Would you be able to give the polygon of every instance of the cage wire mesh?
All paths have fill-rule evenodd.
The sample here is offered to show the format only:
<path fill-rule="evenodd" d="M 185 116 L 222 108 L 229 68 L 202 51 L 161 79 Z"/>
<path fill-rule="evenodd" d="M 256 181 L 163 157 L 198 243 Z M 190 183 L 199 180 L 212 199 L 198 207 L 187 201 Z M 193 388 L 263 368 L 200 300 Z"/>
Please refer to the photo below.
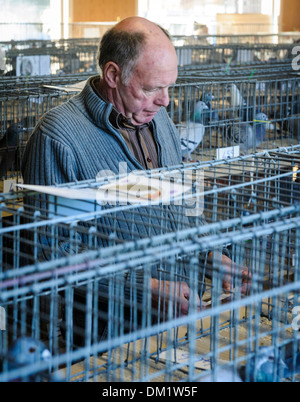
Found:
<path fill-rule="evenodd" d="M 292 53 L 295 44 L 279 44 L 275 45 L 271 44 L 254 44 L 228 44 L 208 45 L 200 44 L 177 46 L 175 47 L 178 59 L 179 66 L 221 63 L 235 62 L 240 63 L 245 63 L 258 61 L 263 62 L 267 62 L 271 60 L 281 60 L 293 58 Z"/>
<path fill-rule="evenodd" d="M 253 64 L 241 66 L 228 66 L 223 69 L 219 67 L 198 69 L 187 68 L 180 70 L 177 82 L 169 90 L 170 103 L 167 110 L 178 129 L 181 142 L 183 161 L 192 161 L 220 159 L 239 154 L 247 154 L 260 149 L 272 149 L 277 146 L 289 146 L 299 143 L 299 121 L 300 99 L 299 78 L 291 68 L 290 64 L 281 64 L 281 69 L 276 69 L 276 64 L 269 65 Z M 66 101 L 80 90 L 77 86 L 83 85 L 89 75 L 81 74 L 62 77 L 47 77 L 37 80 L 20 78 L 16 79 L 2 79 L 0 84 L 1 148 L 1 161 L 8 159 L 1 163 L 0 179 L 20 177 L 20 161 L 28 138 L 41 116 L 52 108 Z M 15 138 L 11 145 L 9 141 L 10 137 Z"/>
<path fill-rule="evenodd" d="M 293 44 L 297 43 L 300 38 L 299 32 L 281 32 L 277 34 L 266 33 L 256 34 L 249 34 L 251 33 L 228 35 L 225 34 L 209 35 L 204 34 L 200 35 L 172 35 L 173 44 L 178 46 L 204 45 L 217 45 L 215 46 L 226 44 L 242 45 L 242 46 L 246 45 L 250 46 L 250 44 Z"/>
<path fill-rule="evenodd" d="M 90 73 L 74 75 L 35 77 L 9 77 L 1 78 L 0 83 L 0 117 L 1 121 L 0 130 L 0 189 L 3 193 L 3 179 L 12 179 L 21 180 L 20 165 L 24 150 L 28 139 L 39 120 L 46 112 L 66 101 L 80 91 L 82 83 L 90 77 Z"/>
<path fill-rule="evenodd" d="M 242 154 L 250 153 L 262 148 L 269 149 L 278 146 L 287 146 L 299 143 L 299 78 L 268 79 L 266 73 L 265 78 L 251 79 L 247 78 L 234 80 L 226 77 L 225 71 L 219 76 L 221 80 L 207 81 L 207 72 L 202 78 L 194 79 L 194 84 L 186 82 L 188 78 L 179 76 L 178 82 L 171 88 L 170 104 L 168 108 L 171 118 L 177 126 L 180 136 L 184 161 L 220 159 L 226 157 L 228 152 L 232 157 L 235 152 Z M 198 72 L 200 76 L 204 72 Z M 235 151 L 236 146 L 240 147 Z"/>
<path fill-rule="evenodd" d="M 128 175 L 124 173 L 85 182 L 64 184 L 53 187 L 54 193 L 45 194 L 30 190 L 5 194 L 1 195 L 1 226 L 0 237 L 3 259 L 3 270 L 33 263 L 38 259 L 52 259 L 70 252 L 77 253 L 89 248 L 112 245 L 186 229 L 192 227 L 231 219 L 298 204 L 300 199 L 299 177 L 300 145 L 274 150 L 229 159 L 186 164 L 149 171 L 143 171 Z M 125 199 L 117 200 L 118 191 L 123 188 L 125 192 Z M 125 187 L 117 187 L 124 184 L 124 179 L 129 180 Z M 173 193 L 178 195 L 173 199 L 169 194 Z M 147 204 L 148 200 L 152 201 L 151 209 Z M 146 196 L 140 194 L 146 188 Z M 107 198 L 107 194 L 111 195 L 116 198 Z M 98 190 L 105 187 L 106 192 Z M 22 235 L 26 229 L 27 237 Z"/>
<path fill-rule="evenodd" d="M 96 71 L 96 61 L 99 39 L 95 38 L 87 39 L 79 38 L 77 39 L 70 39 L 54 41 L 44 41 L 34 40 L 22 41 L 0 42 L 0 45 L 5 53 L 5 58 L 4 75 L 9 76 L 27 76 L 57 74 L 75 74 L 92 71 Z"/>
<path fill-rule="evenodd" d="M 295 379 L 297 365 L 287 360 L 291 371 L 280 372 L 281 358 L 290 359 L 291 347 L 295 357 L 298 350 L 298 330 L 295 330 L 293 308 L 297 308 L 299 284 L 299 146 L 235 158 L 231 160 L 205 162 L 178 166 L 176 170 L 166 168 L 154 173 L 153 179 L 165 180 L 171 177 L 170 183 L 182 181 L 191 186 L 184 204 L 158 202 L 150 206 L 131 203 L 124 205 L 65 198 L 59 195 L 43 195 L 30 189 L 2 196 L 0 237 L 2 259 L 0 305 L 6 319 L 1 321 L 6 330 L 1 330 L 2 370 L 0 381 L 20 378 L 24 380 L 111 381 L 178 381 L 194 380 L 213 380 L 224 369 L 231 379 L 237 379 L 241 364 L 246 364 L 246 381 L 262 379 L 251 372 L 254 358 L 260 353 L 262 346 L 272 346 L 274 368 L 267 380 Z M 23 367 L 10 363 L 9 352 L 12 342 L 27 336 L 42 341 L 50 354 Z M 177 295 L 172 289 L 177 286 L 184 291 L 186 284 L 192 291 L 187 315 L 181 316 L 177 306 Z M 68 184 L 68 191 L 98 189 L 106 180 Z M 154 302 L 150 285 L 153 278 L 159 285 Z M 221 254 L 234 261 L 228 265 L 221 260 Z M 224 282 L 231 284 L 224 292 Z M 120 179 L 114 176 L 112 184 Z M 246 277 L 242 268 L 247 267 Z"/>
<path fill-rule="evenodd" d="M 32 40 L 22 41 L 0 42 L 0 46 L 5 54 L 5 64 L 3 70 L 4 75 L 17 76 L 81 73 L 97 70 L 97 58 L 98 46 L 100 39 L 95 38 L 87 39 L 80 38 L 76 39 L 67 39 L 56 41 L 36 41 Z M 230 60 L 240 63 L 258 61 L 265 62 L 271 59 L 284 59 L 291 58 L 294 44 L 293 39 L 288 42 L 271 43 L 276 37 L 267 37 L 263 42 L 263 36 L 254 35 L 250 36 L 219 36 L 209 35 L 207 36 L 177 37 L 172 38 L 178 57 L 179 65 L 219 63 L 226 63 Z"/>
<path fill-rule="evenodd" d="M 286 59 L 284 60 L 273 60 L 268 62 L 262 63 L 258 61 L 239 63 L 229 60 L 229 62 L 225 64 L 216 63 L 200 65 L 193 65 L 179 66 L 178 70 L 181 83 L 184 77 L 188 81 L 193 81 L 206 79 L 206 80 L 211 81 L 212 76 L 214 80 L 223 80 L 222 76 L 227 79 L 232 78 L 239 79 L 255 77 L 259 77 L 261 79 L 270 78 L 268 79 L 278 78 L 279 73 L 281 78 L 297 78 L 298 75 L 296 70 L 293 70 L 290 59 Z"/>
<path fill-rule="evenodd" d="M 1 274 L 1 305 L 6 313 L 5 331 L 1 331 L 2 359 L 3 370 L 0 374 L 0 380 L 7 381 L 14 379 L 84 381 L 213 381 L 225 372 L 229 381 L 242 379 L 246 381 L 295 379 L 296 367 L 288 361 L 291 351 L 298 351 L 298 329 L 294 327 L 293 308 L 297 307 L 299 291 L 299 232 L 300 228 L 299 206 L 266 212 L 249 216 L 244 222 L 241 218 L 225 223 L 236 229 L 222 234 L 222 222 L 206 226 L 100 249 L 41 264 L 36 264 Z M 42 341 L 48 350 L 47 359 L 40 356 L 23 367 L 5 357 L 12 340 L 26 335 Z M 178 314 L 172 286 L 166 290 L 166 278 L 175 286 L 184 287 L 186 282 L 192 291 L 187 314 L 182 316 Z M 218 255 L 225 244 L 230 247 L 232 259 L 236 265 L 232 268 L 230 291 L 222 291 L 227 272 Z M 258 374 L 253 362 L 266 345 L 272 349 L 272 372 Z M 153 271 L 153 265 L 157 265 L 161 287 L 157 307 L 151 303 L 150 277 Z M 238 266 L 247 265 L 251 272 L 251 283 L 247 282 L 247 292 L 243 297 L 241 290 L 243 279 Z M 210 263 L 198 264 L 209 251 L 215 255 Z M 142 290 L 137 283 L 137 278 L 143 275 Z M 245 366 L 243 377 L 239 374 L 241 365 Z M 203 281 L 203 276 L 209 273 L 209 279 Z M 293 259 L 293 268 L 286 262 Z M 45 297 L 48 303 L 42 308 Z M 58 321 L 61 333 L 57 333 Z M 82 342 L 75 347 L 78 338 Z M 195 297 L 200 294 L 200 303 Z M 103 319 L 107 325 L 103 330 Z M 23 350 L 25 360 L 27 351 Z"/>

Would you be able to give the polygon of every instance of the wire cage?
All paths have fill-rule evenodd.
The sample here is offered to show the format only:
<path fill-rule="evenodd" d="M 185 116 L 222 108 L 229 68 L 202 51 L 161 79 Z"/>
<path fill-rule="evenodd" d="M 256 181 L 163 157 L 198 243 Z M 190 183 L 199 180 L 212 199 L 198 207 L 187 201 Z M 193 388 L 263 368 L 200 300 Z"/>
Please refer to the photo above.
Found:
<path fill-rule="evenodd" d="M 0 274 L 0 302 L 4 316 L 1 333 L 2 369 L 0 381 L 98 381 L 267 381 L 296 380 L 298 372 L 297 359 L 299 331 L 297 314 L 299 291 L 299 252 L 300 226 L 299 205 L 249 216 L 245 219 L 228 220 L 225 224 L 234 230 L 223 232 L 223 222 L 99 249 L 57 260 L 29 266 Z M 180 315 L 181 301 L 177 301 L 176 287 L 186 292 L 186 285 L 190 288 L 188 310 Z M 225 245 L 231 255 L 230 274 L 219 256 Z M 158 275 L 159 289 L 154 302 L 153 295 L 154 291 L 150 284 L 154 265 Z M 258 359 L 267 350 L 268 355 L 267 367 Z M 246 266 L 251 274 L 245 278 L 241 273 L 241 267 Z M 224 281 L 229 281 L 230 287 L 224 292 Z M 207 253 L 213 253 L 212 261 L 208 262 Z M 24 344 L 13 344 L 16 339 Z"/>
<path fill-rule="evenodd" d="M 271 64 L 270 65 L 252 64 L 241 66 L 229 66 L 224 69 L 216 67 L 198 69 L 186 68 L 180 70 L 177 82 L 169 90 L 170 102 L 167 111 L 177 127 L 181 142 L 183 161 L 194 161 L 220 159 L 224 157 L 250 153 L 262 149 L 294 145 L 299 143 L 299 121 L 300 99 L 299 78 L 289 64 Z M 20 175 L 19 166 L 27 140 L 41 116 L 52 108 L 64 102 L 80 91 L 81 86 L 90 74 L 80 74 L 61 77 L 46 77 L 34 80 L 34 78 L 2 79 L 0 85 L 0 115 L 2 123 L 0 128 L 1 144 L 1 160 L 12 153 L 0 174 L 1 178 L 13 178 Z M 10 129 L 16 137 L 15 142 L 10 146 L 7 133 Z"/>
<path fill-rule="evenodd" d="M 190 164 L 155 171 L 146 186 L 157 184 L 156 179 L 162 180 L 161 188 L 166 188 L 166 182 L 192 186 L 186 193 L 185 203 L 159 202 L 149 206 L 133 202 L 103 203 L 103 198 L 90 197 L 87 190 L 99 190 L 99 186 L 119 183 L 123 176 L 94 181 L 67 184 L 67 199 L 64 185 L 55 187 L 55 192 L 42 194 L 37 187 L 2 196 L 0 237 L 2 261 L 0 285 L 2 370 L 0 380 L 99 381 L 216 381 L 224 369 L 228 380 L 239 380 L 240 365 L 246 365 L 246 381 L 296 379 L 297 370 L 298 332 L 295 317 L 298 299 L 299 231 L 299 146 L 226 160 Z M 260 354 L 263 346 L 271 346 L 274 367 L 270 377 L 257 377 L 252 372 L 253 359 Z M 191 293 L 188 314 L 181 315 L 181 305 L 174 290 L 178 288 L 185 292 L 187 285 Z M 48 353 L 28 357 L 28 336 L 31 342 L 42 341 Z M 21 356 L 29 363 L 14 362 L 15 340 L 24 340 Z M 155 293 L 150 286 L 153 279 L 159 284 Z M 221 255 L 233 262 L 223 263 Z M 40 351 L 41 345 L 34 343 L 33 348 Z"/>
<path fill-rule="evenodd" d="M 68 74 L 72 73 L 76 74 L 84 72 L 96 71 L 97 67 L 97 55 L 100 38 L 91 38 L 89 39 L 79 38 L 77 39 L 67 39 L 56 41 L 42 41 L 36 40 L 22 41 L 0 42 L 0 46 L 5 53 L 5 65 L 1 67 L 5 75 L 12 76 L 27 76 L 57 74 Z M 280 43 L 274 44 L 266 42 L 254 42 L 253 40 L 246 43 L 239 42 L 239 37 L 233 36 L 231 38 L 212 36 L 208 36 L 200 37 L 194 36 L 191 38 L 181 38 L 176 37 L 172 38 L 178 57 L 178 62 L 180 66 L 185 65 L 199 65 L 203 64 L 236 62 L 241 63 L 258 61 L 265 62 L 274 59 L 280 60 L 293 58 L 292 50 L 295 45 L 294 43 Z"/>
<path fill-rule="evenodd" d="M 34 76 L 10 77 L 1 77 L 0 84 L 0 92 L 2 96 L 7 95 L 14 95 L 25 96 L 29 93 L 33 95 L 36 94 L 41 94 L 56 90 L 64 91 L 69 91 L 78 92 L 80 89 L 80 87 L 73 86 L 84 81 L 94 74 L 92 73 L 69 74 L 61 75 Z"/>
<path fill-rule="evenodd" d="M 231 43 L 229 44 L 211 44 L 200 44 L 176 46 L 176 50 L 179 66 L 208 64 L 233 62 L 242 63 L 253 62 L 258 61 L 263 62 L 267 62 L 271 60 L 277 60 L 292 59 L 292 51 L 296 44 L 254 44 L 253 43 L 247 44 Z"/>
<path fill-rule="evenodd" d="M 198 71 L 198 78 L 187 70 L 179 77 L 176 83 L 170 90 L 170 102 L 168 109 L 171 118 L 177 126 L 180 135 L 183 157 L 185 161 L 192 161 L 220 159 L 226 151 L 232 156 L 239 154 L 248 154 L 260 149 L 271 149 L 277 146 L 286 146 L 299 144 L 299 77 L 286 77 L 284 73 L 281 79 L 277 77 L 269 78 L 270 71 L 261 74 L 258 67 L 256 78 L 256 67 L 243 71 L 236 70 L 237 74 L 231 73 L 226 77 L 226 70 L 216 73 L 219 78 L 208 79 L 209 71 Z M 248 72 L 241 78 L 245 71 Z"/>
<path fill-rule="evenodd" d="M 77 39 L 47 40 L 36 40 L 18 41 L 2 42 L 0 45 L 5 53 L 5 64 L 2 69 L 5 76 L 34 76 L 54 74 L 75 74 L 92 71 L 96 71 L 96 63 L 99 40 L 98 38 L 77 38 Z"/>
<path fill-rule="evenodd" d="M 15 179 L 19 181 L 21 177 L 20 170 L 20 164 L 27 141 L 37 123 L 42 116 L 52 108 L 57 106 L 66 101 L 80 91 L 82 83 L 90 77 L 90 74 L 74 74 L 62 76 L 28 77 L 9 77 L 1 78 L 0 83 L 0 117 L 1 121 L 0 130 L 0 179 Z M 1 189 L 3 192 L 3 181 Z"/>
<path fill-rule="evenodd" d="M 282 60 L 270 60 L 269 62 L 251 61 L 241 63 L 230 60 L 225 64 L 214 63 L 199 65 L 187 65 L 178 67 L 180 83 L 185 77 L 186 81 L 192 82 L 198 80 L 202 81 L 203 80 L 211 81 L 213 76 L 213 80 L 236 79 L 240 80 L 245 79 L 249 79 L 253 77 L 262 80 L 267 78 L 271 79 L 278 78 L 278 73 L 281 78 L 298 78 L 297 69 L 293 69 L 292 60 L 288 59 Z"/>
<path fill-rule="evenodd" d="M 236 45 L 240 44 L 241 46 L 252 44 L 290 44 L 297 43 L 300 38 L 299 32 L 281 32 L 277 34 L 266 33 L 254 34 L 245 33 L 245 34 L 234 34 L 228 35 L 225 34 L 209 35 L 204 34 L 200 35 L 172 35 L 172 39 L 175 45 L 179 46 L 190 45 L 215 45 L 232 44 Z"/>
<path fill-rule="evenodd" d="M 120 166 L 120 173 L 110 177 L 102 177 L 82 183 L 69 183 L 46 188 L 33 186 L 26 190 L 1 195 L 1 218 L 0 239 L 3 271 L 34 263 L 38 260 L 51 260 L 70 253 L 79 253 L 87 249 L 110 246 L 121 243 L 168 233 L 210 223 L 214 223 L 299 204 L 300 200 L 299 173 L 300 157 L 300 145 L 230 159 L 186 164 L 149 171 L 143 171 L 127 174 L 124 166 Z M 151 207 L 147 205 L 148 200 L 152 202 Z"/>

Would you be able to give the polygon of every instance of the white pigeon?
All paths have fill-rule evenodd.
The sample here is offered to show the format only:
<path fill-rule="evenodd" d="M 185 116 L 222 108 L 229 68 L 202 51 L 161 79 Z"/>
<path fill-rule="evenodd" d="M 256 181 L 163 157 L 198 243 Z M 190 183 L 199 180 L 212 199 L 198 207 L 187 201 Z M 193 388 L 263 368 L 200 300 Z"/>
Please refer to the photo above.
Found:
<path fill-rule="evenodd" d="M 244 98 L 242 96 L 239 90 L 235 84 L 233 82 L 230 87 L 230 95 L 231 107 L 239 109 L 240 108 L 242 108 L 246 106 L 246 102 Z"/>
<path fill-rule="evenodd" d="M 203 139 L 205 132 L 205 127 L 208 123 L 208 119 L 210 112 L 210 108 L 201 100 L 196 103 L 193 112 L 192 111 L 189 121 L 185 125 L 181 125 L 180 130 L 180 140 L 181 144 L 182 156 L 186 158 L 190 157 L 191 153 L 199 146 Z"/>
<path fill-rule="evenodd" d="M 180 134 L 180 140 L 181 144 L 182 156 L 186 158 L 190 156 L 195 149 L 199 146 L 203 139 L 205 131 L 205 127 L 203 124 L 194 122 L 188 122 L 187 126 L 185 127 L 181 127 Z"/>

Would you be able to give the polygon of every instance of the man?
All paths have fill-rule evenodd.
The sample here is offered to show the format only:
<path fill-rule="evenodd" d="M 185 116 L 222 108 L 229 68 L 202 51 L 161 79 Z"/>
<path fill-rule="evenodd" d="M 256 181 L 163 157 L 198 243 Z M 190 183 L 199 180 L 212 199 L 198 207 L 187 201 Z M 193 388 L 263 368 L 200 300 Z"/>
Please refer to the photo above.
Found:
<path fill-rule="evenodd" d="M 99 49 L 99 64 L 101 71 L 101 77 L 91 77 L 82 91 L 68 102 L 51 110 L 40 120 L 27 145 L 22 164 L 24 183 L 48 185 L 93 179 L 101 172 L 108 171 L 118 173 L 120 163 L 126 162 L 128 171 L 157 168 L 167 165 L 177 165 L 181 163 L 181 152 L 178 134 L 165 109 L 169 102 L 168 89 L 177 79 L 177 59 L 175 50 L 166 32 L 154 23 L 140 17 L 130 17 L 120 22 L 102 37 Z M 138 226 L 140 237 L 161 234 L 155 228 L 160 226 L 161 217 L 148 207 L 144 207 Z M 160 289 L 166 296 L 173 283 L 167 279 L 159 281 L 157 273 L 153 270 L 151 284 L 153 306 L 157 305 Z M 187 314 L 189 309 L 190 289 L 185 281 L 176 285 L 179 314 Z M 165 206 L 165 214 L 169 216 L 167 229 L 171 231 L 189 227 L 188 220 L 179 223 L 175 221 L 172 208 Z M 120 228 L 120 236 L 124 236 L 121 225 L 126 223 L 126 212 L 118 221 Z M 230 273 L 231 261 L 224 255 L 222 261 Z M 136 282 L 143 284 L 143 278 L 137 275 Z M 153 225 L 146 227 L 150 215 Z M 102 226 L 109 227 L 109 219 Z M 229 279 L 224 286 L 231 286 Z M 196 303 L 200 304 L 199 294 Z"/>

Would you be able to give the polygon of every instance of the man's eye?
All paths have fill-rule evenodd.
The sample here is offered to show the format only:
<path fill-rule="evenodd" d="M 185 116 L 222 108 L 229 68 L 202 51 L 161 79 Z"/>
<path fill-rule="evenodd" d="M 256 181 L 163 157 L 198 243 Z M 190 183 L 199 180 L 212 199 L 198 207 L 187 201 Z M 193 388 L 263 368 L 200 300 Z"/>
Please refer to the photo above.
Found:
<path fill-rule="evenodd" d="M 148 93 L 153 93 L 158 90 L 156 89 L 158 88 L 152 88 L 150 89 L 151 88 L 143 90 Z"/>

